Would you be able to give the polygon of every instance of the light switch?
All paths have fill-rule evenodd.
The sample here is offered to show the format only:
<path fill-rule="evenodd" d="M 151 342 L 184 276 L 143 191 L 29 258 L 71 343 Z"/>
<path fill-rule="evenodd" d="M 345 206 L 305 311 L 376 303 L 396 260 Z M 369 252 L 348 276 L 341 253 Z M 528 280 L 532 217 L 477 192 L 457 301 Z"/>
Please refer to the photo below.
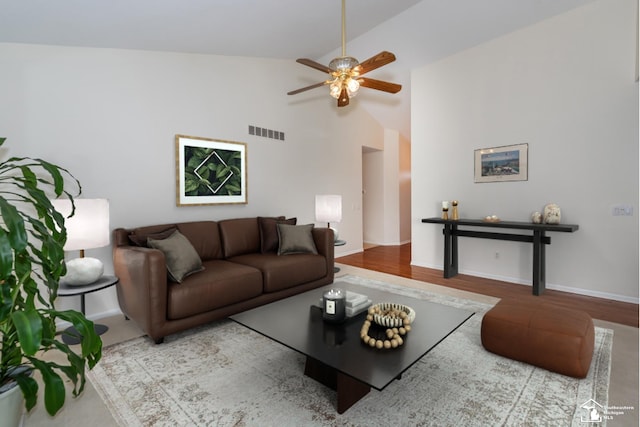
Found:
<path fill-rule="evenodd" d="M 631 205 L 626 205 L 620 204 L 622 205 L 617 205 L 613 206 L 612 211 L 612 215 L 615 216 L 633 216 L 633 206 Z"/>

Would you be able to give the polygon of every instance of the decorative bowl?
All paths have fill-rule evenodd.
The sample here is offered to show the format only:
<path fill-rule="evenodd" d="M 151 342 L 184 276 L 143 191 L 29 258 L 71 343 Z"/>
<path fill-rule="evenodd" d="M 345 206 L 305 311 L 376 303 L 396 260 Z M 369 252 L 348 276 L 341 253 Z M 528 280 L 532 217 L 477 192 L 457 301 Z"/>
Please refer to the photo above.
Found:
<path fill-rule="evenodd" d="M 378 303 L 369 308 L 369 312 L 373 317 L 373 321 L 378 325 L 389 328 L 397 327 L 401 327 L 414 321 L 416 314 L 412 308 L 402 304 L 392 303 Z M 405 318 L 409 322 L 405 323 Z"/>
<path fill-rule="evenodd" d="M 487 217 L 483 218 L 483 222 L 493 223 L 497 223 L 500 222 L 500 218 L 495 215 L 491 215 L 489 216 L 485 216 Z"/>

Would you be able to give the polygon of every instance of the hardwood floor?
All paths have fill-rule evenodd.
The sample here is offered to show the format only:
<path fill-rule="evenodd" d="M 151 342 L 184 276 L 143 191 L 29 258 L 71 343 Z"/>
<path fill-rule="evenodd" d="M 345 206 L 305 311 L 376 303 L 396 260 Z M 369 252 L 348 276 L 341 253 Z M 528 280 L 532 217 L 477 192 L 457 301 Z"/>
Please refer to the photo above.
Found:
<path fill-rule="evenodd" d="M 460 274 L 450 279 L 442 278 L 442 270 L 411 266 L 411 245 L 407 244 L 399 246 L 378 246 L 366 249 L 360 253 L 336 258 L 336 262 L 440 285 L 500 298 L 506 298 L 531 299 L 540 298 L 556 304 L 588 312 L 593 318 L 632 326 L 637 328 L 639 323 L 639 305 L 580 295 L 548 289 L 540 296 L 531 295 L 531 287 L 505 282 Z"/>

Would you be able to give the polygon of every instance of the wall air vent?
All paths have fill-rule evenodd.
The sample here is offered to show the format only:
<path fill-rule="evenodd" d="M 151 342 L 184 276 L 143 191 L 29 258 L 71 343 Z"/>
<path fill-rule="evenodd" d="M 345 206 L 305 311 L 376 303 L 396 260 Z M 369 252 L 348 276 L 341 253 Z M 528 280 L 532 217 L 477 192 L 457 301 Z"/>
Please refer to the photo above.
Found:
<path fill-rule="evenodd" d="M 284 141 L 285 140 L 285 136 L 284 132 L 268 129 L 252 125 L 248 125 L 248 134 L 273 139 Z"/>

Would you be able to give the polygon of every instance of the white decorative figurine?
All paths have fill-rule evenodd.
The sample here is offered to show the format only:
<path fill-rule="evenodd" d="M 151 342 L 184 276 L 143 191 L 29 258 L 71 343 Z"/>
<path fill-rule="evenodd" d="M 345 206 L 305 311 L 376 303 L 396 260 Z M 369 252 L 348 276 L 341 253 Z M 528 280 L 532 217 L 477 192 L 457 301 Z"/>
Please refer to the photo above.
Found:
<path fill-rule="evenodd" d="M 538 224 L 542 223 L 542 214 L 539 212 L 534 212 L 531 217 L 531 222 L 535 224 Z"/>
<path fill-rule="evenodd" d="M 560 208 L 557 204 L 551 203 L 544 206 L 543 220 L 545 224 L 559 224 L 561 219 L 561 212 Z"/>

